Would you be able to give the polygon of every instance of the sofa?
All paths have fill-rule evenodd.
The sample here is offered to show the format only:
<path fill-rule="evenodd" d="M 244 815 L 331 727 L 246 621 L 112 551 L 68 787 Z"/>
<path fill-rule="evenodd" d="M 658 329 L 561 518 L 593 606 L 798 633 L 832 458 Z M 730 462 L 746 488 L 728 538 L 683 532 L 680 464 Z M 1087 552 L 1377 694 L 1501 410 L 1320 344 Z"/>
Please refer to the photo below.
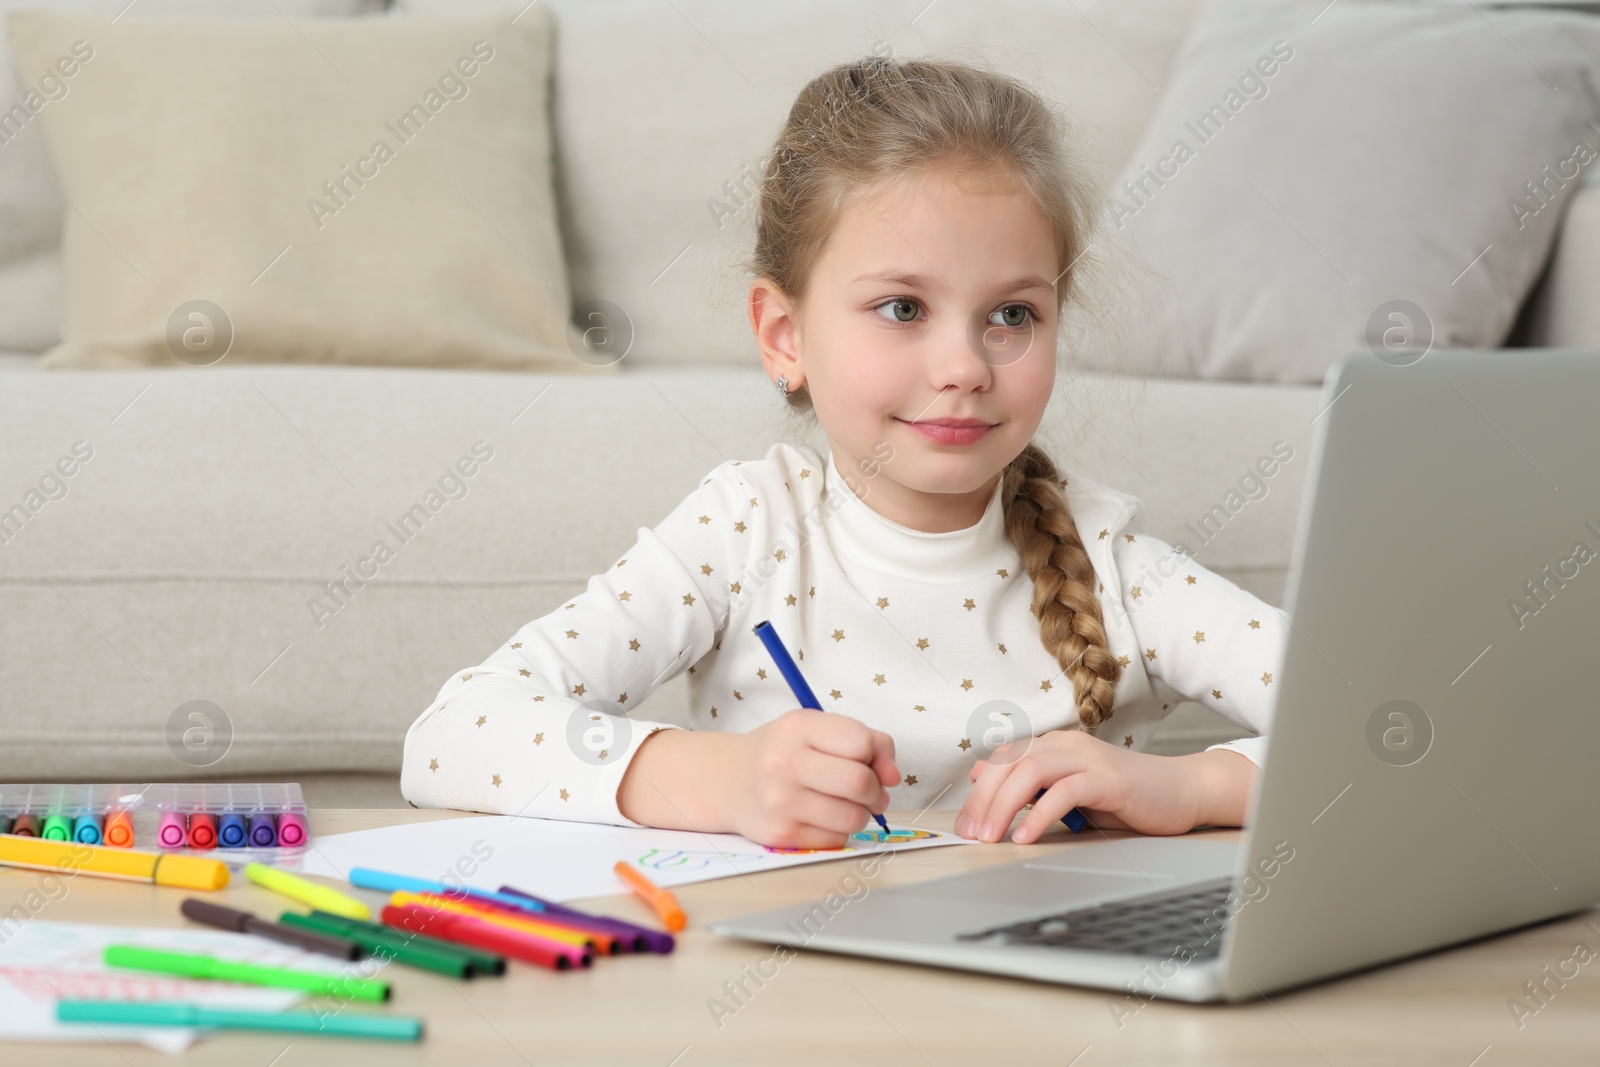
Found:
<path fill-rule="evenodd" d="M 1095 181 L 1106 190 L 1137 144 L 1199 3 L 1012 0 L 985 5 L 648 3 L 637 0 L 539 0 L 554 25 L 551 88 L 555 201 L 571 302 L 610 301 L 630 315 L 635 347 L 610 373 L 517 372 L 439 367 L 220 363 L 132 369 L 63 369 L 38 366 L 53 337 L 0 357 L 0 511 L 12 515 L 0 542 L 0 781 L 315 780 L 358 791 L 364 802 L 402 804 L 397 777 L 404 732 L 452 671 L 479 661 L 521 623 L 559 606 L 724 460 L 759 457 L 774 440 L 823 441 L 787 415 L 762 370 L 741 311 L 753 174 L 799 85 L 825 65 L 866 52 L 949 52 L 1005 62 L 1047 89 L 1076 117 Z M 1140 496 L 1149 533 L 1191 547 L 1200 563 L 1281 605 L 1322 395 L 1318 381 L 1223 380 L 1081 369 L 1067 353 L 1040 438 L 1063 467 Z M 1552 253 L 1503 344 L 1594 345 L 1598 194 L 1586 184 L 1567 202 Z M 1173 713 L 1153 747 L 1164 754 L 1195 751 L 1243 731 L 1195 704 Z M 0 311 L 0 323 L 60 315 L 62 293 L 46 267 Z M 652 692 L 636 714 L 671 721 L 685 715 L 686 674 Z M 374 19 L 415 17 L 416 11 L 357 3 L 338 13 Z M 1256 477 L 1257 461 L 1285 444 L 1292 451 L 1270 479 Z M 379 566 L 361 562 L 380 538 L 393 549 Z M 60 203 L 36 227 L 58 227 L 73 209 Z"/>

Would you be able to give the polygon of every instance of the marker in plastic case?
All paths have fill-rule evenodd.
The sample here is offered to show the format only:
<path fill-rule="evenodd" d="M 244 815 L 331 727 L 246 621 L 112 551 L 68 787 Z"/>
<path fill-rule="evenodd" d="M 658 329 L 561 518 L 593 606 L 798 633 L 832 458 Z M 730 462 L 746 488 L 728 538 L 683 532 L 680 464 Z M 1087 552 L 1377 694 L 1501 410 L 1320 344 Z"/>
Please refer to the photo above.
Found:
<path fill-rule="evenodd" d="M 10 832 L 16 835 L 34 837 L 38 837 L 40 832 L 39 824 L 36 815 L 24 811 L 16 817 Z"/>
<path fill-rule="evenodd" d="M 72 836 L 72 826 L 70 822 L 65 816 L 58 814 L 50 814 L 45 819 L 39 835 L 42 839 L 62 841 L 70 840 Z"/>
<path fill-rule="evenodd" d="M 75 817 L 73 824 L 73 839 L 79 842 L 92 845 L 99 844 L 102 838 L 101 827 L 97 816 L 91 813 L 86 813 Z"/>
<path fill-rule="evenodd" d="M 222 814 L 218 824 L 218 844 L 225 848 L 236 848 L 243 847 L 247 842 L 247 824 L 244 816 L 237 813 Z"/>
<path fill-rule="evenodd" d="M 279 814 L 278 823 L 278 835 L 280 845 L 291 847 L 299 846 L 304 843 L 308 835 L 304 818 L 297 813 L 286 812 Z"/>
<path fill-rule="evenodd" d="M 250 844 L 256 847 L 271 847 L 277 844 L 278 833 L 273 815 L 269 813 L 258 813 L 250 816 L 248 825 Z"/>
<path fill-rule="evenodd" d="M 192 812 L 188 819 L 188 842 L 191 848 L 208 849 L 215 847 L 217 840 L 215 817 L 206 812 Z"/>
<path fill-rule="evenodd" d="M 182 815 L 174 811 L 166 811 L 162 813 L 158 834 L 158 839 L 161 847 L 172 849 L 183 847 L 188 835 L 185 822 Z"/>
<path fill-rule="evenodd" d="M 134 828 L 130 812 L 120 810 L 109 813 L 106 818 L 104 829 L 104 844 L 115 847 L 132 847 L 134 843 Z"/>

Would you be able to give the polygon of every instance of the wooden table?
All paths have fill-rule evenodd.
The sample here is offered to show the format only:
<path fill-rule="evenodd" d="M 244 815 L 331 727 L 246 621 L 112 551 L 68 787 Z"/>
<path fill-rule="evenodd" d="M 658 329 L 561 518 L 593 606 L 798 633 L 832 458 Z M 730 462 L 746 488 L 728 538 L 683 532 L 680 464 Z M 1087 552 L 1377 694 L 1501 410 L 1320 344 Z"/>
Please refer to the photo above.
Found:
<path fill-rule="evenodd" d="M 417 1044 L 235 1032 L 202 1039 L 182 1058 L 184 1063 L 288 1067 L 304 1064 L 448 1065 L 613 1063 L 657 1067 L 697 1067 L 704 1064 L 1040 1065 L 1090 1067 L 1101 1064 L 1433 1064 L 1455 1067 L 1594 1062 L 1600 1055 L 1600 958 L 1584 966 L 1519 1028 L 1507 1004 L 1584 943 L 1600 953 L 1600 936 L 1583 915 L 1257 1002 L 1232 1006 L 1150 1003 L 1118 1026 L 1113 993 L 807 951 L 777 966 L 770 946 L 710 935 L 702 925 L 717 918 L 824 897 L 846 871 L 844 864 L 820 863 L 745 877 L 729 877 L 676 890 L 691 922 L 674 954 L 601 958 L 591 971 L 560 974 L 513 963 L 507 977 L 458 981 L 400 966 L 385 969 L 395 991 L 389 1011 L 424 1017 L 426 1037 Z M 82 876 L 38 918 L 136 925 L 185 925 L 177 909 L 185 891 L 120 884 Z M 868 888 L 909 883 L 1080 844 L 1061 829 L 1034 845 L 970 845 L 907 853 L 880 867 Z M 2 1064 L 138 1064 L 175 1062 L 140 1045 L 0 1045 Z M 457 812 L 375 809 L 312 811 L 313 833 L 328 834 L 414 821 L 461 817 Z M 270 915 L 283 911 L 282 899 L 238 879 L 216 901 Z M 9 910 L 42 876 L 14 869 L 0 871 L 0 911 Z M 630 896 L 586 902 L 588 909 L 646 923 L 650 915 Z M 889 812 L 890 821 L 949 831 L 956 811 Z M 723 984 L 741 981 L 750 994 L 733 1001 Z M 714 1017 L 713 998 L 736 1010 Z M 1222 840 L 1239 831 L 1208 831 Z M 752 981 L 758 966 L 772 977 Z"/>

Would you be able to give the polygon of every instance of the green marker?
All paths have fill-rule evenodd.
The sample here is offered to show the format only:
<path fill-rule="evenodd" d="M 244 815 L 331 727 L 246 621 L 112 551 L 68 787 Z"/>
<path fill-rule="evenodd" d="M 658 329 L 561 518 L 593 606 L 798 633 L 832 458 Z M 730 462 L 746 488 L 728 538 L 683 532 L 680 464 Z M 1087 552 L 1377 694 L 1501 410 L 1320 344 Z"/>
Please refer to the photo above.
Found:
<path fill-rule="evenodd" d="M 378 1002 L 388 1000 L 390 992 L 388 982 L 339 974 L 294 970 L 225 960 L 206 955 L 165 951 L 130 945 L 108 945 L 104 951 L 103 961 L 107 966 L 177 975 L 192 978 L 219 980 L 294 989 L 328 996 Z"/>
<path fill-rule="evenodd" d="M 441 952 L 459 954 L 472 961 L 477 973 L 498 976 L 506 972 L 506 957 L 478 947 L 430 935 L 414 933 L 407 928 L 394 927 L 384 924 L 356 920 L 314 909 L 309 918 L 330 924 L 330 933 L 335 925 L 342 936 L 353 937 L 357 934 L 388 937 L 408 946 L 424 946 Z"/>
<path fill-rule="evenodd" d="M 422 1021 L 414 1017 L 342 1013 L 323 1016 L 301 1011 L 272 1012 L 210 1008 L 190 1003 L 110 1001 L 62 1001 L 57 1002 L 57 1019 L 62 1022 L 110 1023 L 143 1026 L 225 1027 L 230 1028 L 299 1032 L 416 1041 L 422 1036 Z"/>
<path fill-rule="evenodd" d="M 455 977 L 470 978 L 480 974 L 504 974 L 506 965 L 503 957 L 440 939 L 415 936 L 387 927 L 362 922 L 314 910 L 310 915 L 286 912 L 280 917 L 283 924 L 350 939 L 371 954 L 391 957 L 398 963 Z"/>

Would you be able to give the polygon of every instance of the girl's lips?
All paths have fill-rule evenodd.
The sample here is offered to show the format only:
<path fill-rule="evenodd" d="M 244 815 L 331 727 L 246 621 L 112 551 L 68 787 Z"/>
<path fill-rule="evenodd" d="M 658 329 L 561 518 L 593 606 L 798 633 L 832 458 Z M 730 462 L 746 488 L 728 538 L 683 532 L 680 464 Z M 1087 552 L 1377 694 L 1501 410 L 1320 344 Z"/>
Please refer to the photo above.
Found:
<path fill-rule="evenodd" d="M 954 426 L 925 422 L 910 422 L 906 420 L 898 420 L 937 444 L 954 445 L 969 445 L 981 440 L 994 426 L 986 424 Z"/>

